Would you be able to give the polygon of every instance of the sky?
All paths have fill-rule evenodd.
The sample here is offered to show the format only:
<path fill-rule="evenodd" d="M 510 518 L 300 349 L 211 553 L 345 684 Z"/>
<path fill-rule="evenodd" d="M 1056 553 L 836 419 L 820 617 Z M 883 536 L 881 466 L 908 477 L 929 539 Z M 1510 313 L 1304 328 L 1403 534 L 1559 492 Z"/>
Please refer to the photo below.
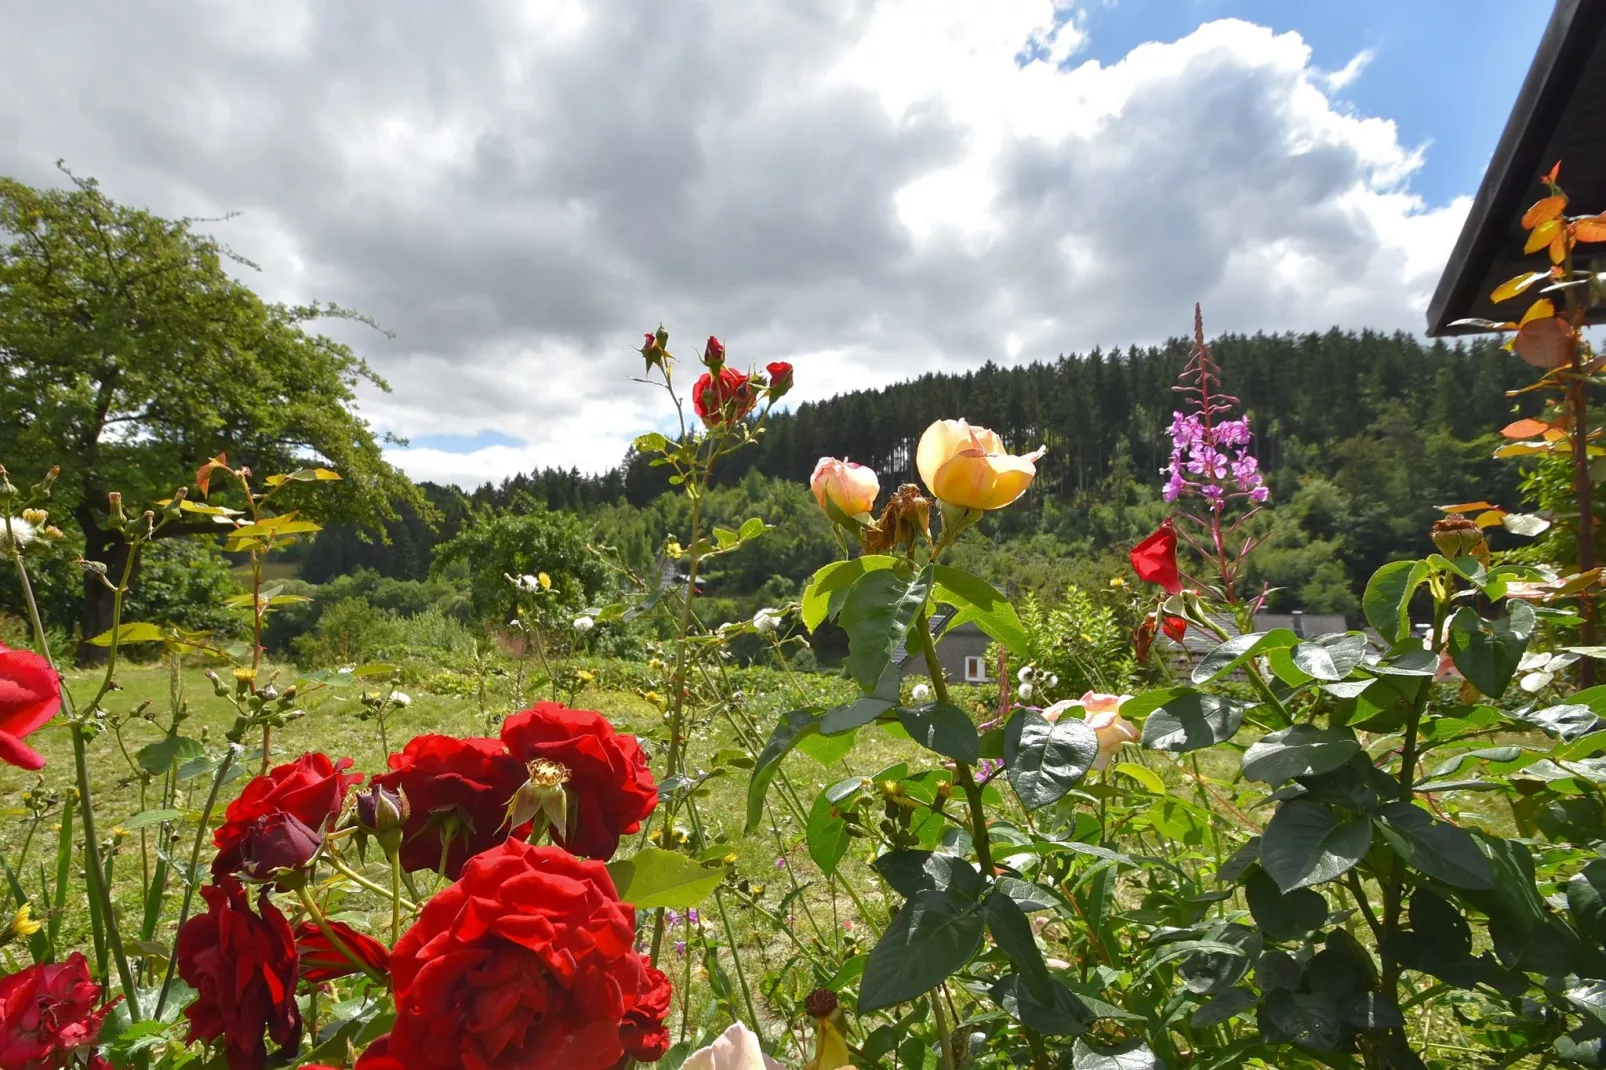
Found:
<path fill-rule="evenodd" d="M 394 338 L 344 323 L 331 326 L 388 380 L 392 391 L 364 390 L 360 410 L 375 428 L 409 440 L 389 456 L 413 477 L 472 486 L 538 467 L 612 468 L 636 433 L 669 424 L 664 394 L 635 382 L 641 333 L 664 323 L 685 362 L 715 333 L 739 366 L 791 360 L 800 401 L 921 375 L 1157 341 L 1189 331 L 1193 302 L 1202 301 L 1208 331 L 1422 329 L 1423 313 L 1550 14 L 1549 0 L 1348 0 L 605 0 L 396 0 L 43 4 L 0 0 L 0 172 L 38 185 L 61 183 L 55 160 L 98 179 L 112 198 L 172 216 L 235 216 L 205 227 L 261 268 L 243 277 L 268 300 L 329 300 L 373 316 Z"/>

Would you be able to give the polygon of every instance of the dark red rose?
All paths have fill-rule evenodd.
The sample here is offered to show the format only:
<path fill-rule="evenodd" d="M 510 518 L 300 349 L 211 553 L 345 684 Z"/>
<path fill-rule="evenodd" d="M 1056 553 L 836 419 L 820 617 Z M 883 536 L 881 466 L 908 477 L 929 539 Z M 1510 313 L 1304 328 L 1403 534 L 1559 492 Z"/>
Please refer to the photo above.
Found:
<path fill-rule="evenodd" d="M 786 362 L 771 362 L 766 368 L 769 378 L 768 392 L 772 399 L 779 399 L 791 390 L 794 382 L 794 373 L 793 366 Z"/>
<path fill-rule="evenodd" d="M 558 848 L 510 840 L 469 861 L 457 882 L 438 892 L 394 949 L 392 964 L 397 1017 L 387 1050 L 407 1070 L 523 1070 L 607 1070 L 625 1057 L 652 1062 L 669 1046 L 661 1020 L 669 1005 L 668 980 L 635 950 L 634 908 L 621 902 L 603 864 L 579 859 Z"/>
<path fill-rule="evenodd" d="M 353 763 L 350 758 L 341 758 L 337 764 L 321 753 L 308 753 L 252 780 L 239 797 L 226 808 L 223 823 L 213 835 L 218 852 L 212 867 L 214 876 L 241 871 L 243 866 L 242 843 L 257 826 L 258 819 L 276 813 L 291 815 L 316 834 L 325 833 L 340 812 L 349 789 L 363 780 L 362 774 L 344 773 Z"/>
<path fill-rule="evenodd" d="M 269 880 L 280 870 L 298 870 L 307 864 L 321 848 L 323 837 L 293 815 L 283 811 L 277 811 L 257 818 L 248 825 L 236 848 L 240 861 L 238 871 L 256 880 Z"/>
<path fill-rule="evenodd" d="M 709 427 L 715 427 L 744 418 L 751 412 L 758 399 L 749 376 L 726 365 L 715 372 L 705 372 L 696 382 L 693 389 L 693 400 L 695 413 Z"/>
<path fill-rule="evenodd" d="M 355 1063 L 353 1070 L 406 1070 L 402 1061 L 390 1053 L 390 1034 L 386 1033 L 372 1041 Z"/>
<path fill-rule="evenodd" d="M 97 1009 L 103 991 L 92 981 L 85 955 L 75 951 L 61 964 L 38 964 L 0 978 L 0 1066 L 8 1070 L 50 1070 L 67 1065 L 77 1053 L 89 1051 L 99 1035 L 104 1017 L 121 997 Z"/>
<path fill-rule="evenodd" d="M 540 759 L 562 766 L 569 775 L 563 786 L 568 797 L 566 830 L 552 830 L 554 842 L 583 857 L 606 861 L 616 852 L 621 835 L 634 833 L 657 806 L 657 790 L 644 753 L 634 735 L 616 733 L 611 724 L 597 711 L 571 709 L 554 702 L 543 702 L 507 718 L 501 729 L 502 740 L 514 757 L 526 764 Z"/>
<path fill-rule="evenodd" d="M 706 343 L 703 362 L 710 370 L 716 372 L 723 366 L 725 359 L 725 346 L 716 336 L 710 335 Z"/>
<path fill-rule="evenodd" d="M 509 803 L 528 778 L 526 765 L 510 754 L 499 740 L 484 738 L 457 738 L 432 734 L 413 738 L 401 753 L 388 756 L 390 772 L 375 776 L 372 782 L 405 795 L 410 806 L 399 855 L 404 870 L 438 870 L 442 862 L 443 832 L 449 837 L 444 875 L 455 879 L 468 859 L 508 838 L 510 831 L 506 824 Z"/>
<path fill-rule="evenodd" d="M 289 923 L 269 899 L 267 886 L 261 890 L 256 914 L 250 908 L 244 887 L 230 876 L 199 889 L 208 906 L 207 912 L 191 918 L 179 932 L 175 949 L 179 976 L 198 993 L 183 1013 L 190 1023 L 188 1041 L 223 1039 L 230 1070 L 262 1070 L 267 1060 L 265 1033 L 289 1056 L 299 1048 L 302 1026 L 295 999 L 298 964 L 294 938 Z"/>
<path fill-rule="evenodd" d="M 1130 551 L 1131 564 L 1140 579 L 1160 586 L 1169 593 L 1175 594 L 1183 590 L 1177 562 L 1177 538 L 1172 521 L 1167 519 L 1159 528 Z"/>
<path fill-rule="evenodd" d="M 311 921 L 304 921 L 295 928 L 295 941 L 300 957 L 300 977 L 313 984 L 361 972 L 345 955 L 335 948 L 322 928 Z M 389 952 L 381 943 L 341 922 L 328 920 L 327 925 L 347 948 L 374 973 L 383 976 L 389 974 Z"/>
<path fill-rule="evenodd" d="M 23 742 L 23 738 L 49 721 L 61 707 L 60 679 L 46 659 L 30 651 L 13 650 L 0 643 L 0 761 L 28 770 L 37 770 L 46 766 L 45 758 Z"/>

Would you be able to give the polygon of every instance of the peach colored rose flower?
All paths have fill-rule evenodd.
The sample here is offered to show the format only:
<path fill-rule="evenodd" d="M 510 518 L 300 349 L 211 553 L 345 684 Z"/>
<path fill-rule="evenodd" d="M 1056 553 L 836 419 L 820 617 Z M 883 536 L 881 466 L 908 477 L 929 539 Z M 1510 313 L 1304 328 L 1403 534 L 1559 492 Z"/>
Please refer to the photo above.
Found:
<path fill-rule="evenodd" d="M 978 510 L 993 510 L 1009 505 L 1024 493 L 1035 477 L 1035 462 L 1045 453 L 1043 448 L 1019 457 L 1008 453 L 998 435 L 991 430 L 972 426 L 962 420 L 937 420 L 926 429 L 918 445 L 916 463 L 922 479 L 933 496 L 951 505 Z"/>
<path fill-rule="evenodd" d="M 871 513 L 880 490 L 877 474 L 870 467 L 829 457 L 821 457 L 810 479 L 810 488 L 822 510 L 826 510 L 828 501 L 848 517 L 858 517 Z"/>
<path fill-rule="evenodd" d="M 1050 722 L 1057 722 L 1066 712 L 1080 708 L 1083 712 L 1083 719 L 1096 733 L 1099 744 L 1099 754 L 1092 767 L 1095 771 L 1105 769 L 1121 746 L 1139 738 L 1138 728 L 1119 714 L 1120 707 L 1133 696 L 1127 695 L 1113 695 L 1088 691 L 1079 699 L 1058 702 L 1044 710 L 1042 716 Z"/>

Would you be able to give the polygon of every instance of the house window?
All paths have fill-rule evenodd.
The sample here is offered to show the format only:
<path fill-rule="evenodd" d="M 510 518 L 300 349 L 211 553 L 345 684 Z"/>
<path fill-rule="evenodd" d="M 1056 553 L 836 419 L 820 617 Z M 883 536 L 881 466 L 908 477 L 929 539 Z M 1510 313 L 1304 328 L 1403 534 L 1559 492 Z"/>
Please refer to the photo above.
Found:
<path fill-rule="evenodd" d="M 966 682 L 984 682 L 988 679 L 984 657 L 971 655 L 964 658 L 964 678 Z"/>

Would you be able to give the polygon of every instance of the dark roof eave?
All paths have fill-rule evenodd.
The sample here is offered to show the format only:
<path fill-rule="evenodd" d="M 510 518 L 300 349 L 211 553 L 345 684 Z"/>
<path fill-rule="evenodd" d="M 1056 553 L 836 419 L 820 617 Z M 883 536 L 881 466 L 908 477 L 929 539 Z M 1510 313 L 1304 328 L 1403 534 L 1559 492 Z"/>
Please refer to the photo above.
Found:
<path fill-rule="evenodd" d="M 1466 316 L 1478 299 L 1485 265 L 1493 259 L 1506 233 L 1506 223 L 1517 216 L 1539 177 L 1551 162 L 1540 159 L 1566 109 L 1606 19 L 1606 5 L 1597 0 L 1558 0 L 1461 232 L 1426 311 L 1428 335 L 1483 333 L 1479 327 L 1450 327 L 1449 322 Z"/>

